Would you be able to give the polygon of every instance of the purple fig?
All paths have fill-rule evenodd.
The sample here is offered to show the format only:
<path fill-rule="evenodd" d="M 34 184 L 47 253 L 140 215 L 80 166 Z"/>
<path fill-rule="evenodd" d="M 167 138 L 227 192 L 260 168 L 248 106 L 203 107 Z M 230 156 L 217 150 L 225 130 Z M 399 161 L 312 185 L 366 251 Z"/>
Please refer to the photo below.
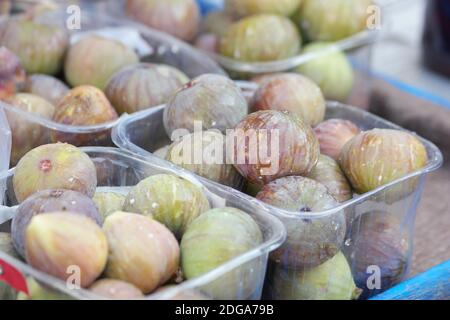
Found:
<path fill-rule="evenodd" d="M 19 58 L 11 51 L 4 47 L 0 47 L 0 101 L 12 95 L 21 90 L 24 84 L 26 76 L 25 71 L 22 67 Z"/>

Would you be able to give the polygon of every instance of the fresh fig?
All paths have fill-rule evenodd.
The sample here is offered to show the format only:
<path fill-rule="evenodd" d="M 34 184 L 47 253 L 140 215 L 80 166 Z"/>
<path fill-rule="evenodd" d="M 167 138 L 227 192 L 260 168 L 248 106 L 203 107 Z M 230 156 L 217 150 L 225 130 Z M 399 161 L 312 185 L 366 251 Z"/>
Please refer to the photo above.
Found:
<path fill-rule="evenodd" d="M 311 80 L 303 76 L 292 73 L 277 75 L 272 76 L 265 81 L 255 93 L 252 102 L 252 110 L 270 110 L 289 111 L 298 115 L 308 124 L 314 126 L 323 121 L 326 109 L 324 97 L 319 87 Z"/>
<path fill-rule="evenodd" d="M 41 74 L 36 74 L 28 77 L 26 81 L 25 86 L 23 91 L 37 95 L 45 99 L 54 105 L 58 105 L 58 104 L 61 99 L 69 90 L 65 83 L 58 79 L 52 76 Z"/>
<path fill-rule="evenodd" d="M 126 113 L 130 114 L 135 112 L 166 103 L 171 95 L 178 89 L 188 82 L 189 78 L 183 73 L 177 69 L 166 65 L 161 65 L 141 63 L 121 69 L 110 78 L 105 90 L 105 94 L 116 110 L 119 114 Z"/>
<path fill-rule="evenodd" d="M 121 300 L 132 300 L 141 299 L 145 297 L 140 290 L 140 289 L 133 285 L 124 281 L 112 279 L 100 279 L 91 285 L 89 289 L 93 293 L 108 299 Z"/>
<path fill-rule="evenodd" d="M 301 45 L 301 37 L 296 27 L 288 18 L 276 15 L 264 14 L 260 14 L 245 18 L 233 24 L 221 39 L 220 52 L 224 56 L 241 61 L 248 62 L 259 62 L 280 60 L 292 57 L 299 53 Z"/>
<path fill-rule="evenodd" d="M 294 14 L 298 9 L 303 0 L 225 0 L 225 10 L 231 14 L 242 17 L 251 15 L 264 13 L 271 14 L 275 14 L 282 15 L 288 17 Z"/>
<path fill-rule="evenodd" d="M 39 214 L 51 212 L 75 212 L 90 218 L 101 226 L 102 222 L 102 218 L 93 200 L 85 195 L 76 191 L 60 189 L 50 189 L 37 192 L 29 197 L 23 202 L 19 206 L 12 220 L 11 231 L 14 246 L 19 254 L 25 258 L 25 250 L 24 246 L 25 240 L 25 232 L 32 218 Z"/>
<path fill-rule="evenodd" d="M 164 125 L 169 138 L 176 129 L 185 129 L 191 132 L 195 131 L 195 121 L 199 121 L 199 124 L 204 131 L 211 129 L 217 129 L 225 133 L 226 129 L 234 128 L 248 113 L 248 106 L 246 100 L 238 86 L 228 78 L 220 75 L 210 74 L 204 74 L 192 80 L 175 93 L 169 101 L 164 111 Z"/>
<path fill-rule="evenodd" d="M 24 84 L 26 76 L 25 71 L 22 67 L 19 58 L 13 53 L 5 47 L 0 47 L 0 101 L 12 95 L 21 90 L 21 89 Z"/>
<path fill-rule="evenodd" d="M 135 52 L 121 43 L 117 41 L 94 35 L 83 38 L 69 48 L 64 68 L 66 79 L 70 85 L 74 87 L 82 85 L 91 85 L 103 90 L 106 86 L 109 79 L 115 72 L 126 66 L 138 63 L 139 58 Z"/>
<path fill-rule="evenodd" d="M 194 219 L 206 211 L 210 209 L 209 201 L 201 188 L 186 180 L 176 176 L 167 174 L 157 174 L 149 177 L 143 180 L 137 185 L 131 189 L 126 199 L 123 207 L 125 211 L 142 214 L 150 217 L 162 223 L 179 238 L 183 235 L 186 229 Z"/>
<path fill-rule="evenodd" d="M 250 182 L 257 185 L 261 185 L 285 176 L 296 175 L 308 175 L 319 160 L 319 144 L 310 126 L 305 123 L 296 115 L 292 113 L 269 110 L 252 113 L 236 126 L 233 137 L 237 137 L 237 141 L 234 147 L 233 163 L 238 172 Z"/>
<path fill-rule="evenodd" d="M 192 279 L 200 276 L 216 268 L 230 260 L 260 245 L 264 239 L 257 223 L 246 213 L 234 208 L 219 208 L 208 211 L 193 221 L 182 238 L 181 245 L 182 265 L 183 273 L 187 279 Z M 229 271 L 223 276 L 202 287 L 202 291 L 216 299 L 234 299 L 250 296 L 256 285 L 258 276 L 257 266 L 253 261 L 244 266 L 238 267 Z"/>
<path fill-rule="evenodd" d="M 94 195 L 97 182 L 96 175 L 96 168 L 89 156 L 74 146 L 67 144 L 58 143 L 45 145 L 36 148 L 27 153 L 19 162 L 15 170 L 13 181 L 14 192 L 19 203 L 23 202 L 29 196 L 39 191 L 49 189 L 66 189 L 80 192 L 90 197 Z"/>
<path fill-rule="evenodd" d="M 115 212 L 123 210 L 122 209 L 126 198 L 127 197 L 119 193 L 113 192 L 96 192 L 93 199 L 99 211 L 102 216 L 103 220 L 107 217 Z"/>
<path fill-rule="evenodd" d="M 128 282 L 139 288 L 142 292 L 146 294 L 151 292 L 171 278 L 178 268 L 179 262 L 179 246 L 176 239 L 173 235 L 166 227 L 155 220 L 142 215 L 122 212 L 117 212 L 105 218 L 104 229 L 107 236 L 109 247 L 109 256 L 105 274 L 109 278 L 121 280 Z"/>
<path fill-rule="evenodd" d="M 199 31 L 200 19 L 200 11 L 196 0 L 167 0 L 163 1 L 155 0 L 126 0 L 126 11 L 129 16 L 146 25 L 170 34 L 176 37 L 189 42 L 193 40 Z"/>
<path fill-rule="evenodd" d="M 346 221 L 344 212 L 340 211 L 323 216 L 314 217 L 314 213 L 331 209 L 338 205 L 325 186 L 313 180 L 297 176 L 289 176 L 274 181 L 266 185 L 257 195 L 257 199 L 281 209 L 292 211 L 292 215 L 281 217 L 287 229 L 287 240 L 280 248 L 273 252 L 271 258 L 285 267 L 293 269 L 298 269 L 317 266 L 323 263 L 338 253 L 344 241 L 346 230 Z"/>
<path fill-rule="evenodd" d="M 236 21 L 232 16 L 223 11 L 210 11 L 204 18 L 202 22 L 201 29 L 202 34 L 212 34 L 218 37 L 222 37 L 226 32 L 231 25 Z"/>
<path fill-rule="evenodd" d="M 103 271 L 105 267 L 108 255 L 108 245 L 105 235 L 100 227 L 91 219 L 78 214 L 64 212 L 54 213 L 42 214 L 33 217 L 26 230 L 26 240 L 25 245 L 27 262 L 35 268 L 65 281 L 72 274 L 68 271 L 73 267 L 78 268 L 79 282 L 80 286 L 84 288 L 92 284 L 100 275 Z"/>
<path fill-rule="evenodd" d="M 348 120 L 338 119 L 331 119 L 321 123 L 313 129 L 319 141 L 320 145 L 321 153 L 330 157 L 337 161 L 339 158 L 340 153 L 344 145 L 355 136 L 361 132 L 360 128 L 352 122 Z"/>

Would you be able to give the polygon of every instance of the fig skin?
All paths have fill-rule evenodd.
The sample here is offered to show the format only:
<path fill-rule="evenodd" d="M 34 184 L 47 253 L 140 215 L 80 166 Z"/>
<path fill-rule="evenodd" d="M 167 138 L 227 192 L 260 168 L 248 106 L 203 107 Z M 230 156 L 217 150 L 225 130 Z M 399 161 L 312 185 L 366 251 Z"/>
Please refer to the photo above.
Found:
<path fill-rule="evenodd" d="M 210 209 L 210 205 L 206 196 L 201 188 L 186 180 L 174 175 L 166 174 L 157 174 L 149 177 L 143 180 L 131 189 L 124 203 L 123 210 L 128 212 L 141 214 L 150 217 L 163 224 L 180 240 L 189 224 L 197 217 Z"/>
<path fill-rule="evenodd" d="M 319 157 L 319 144 L 310 126 L 305 123 L 296 115 L 292 113 L 269 110 L 252 113 L 239 123 L 235 130 L 237 136 L 237 142 L 234 146 L 235 155 L 239 156 L 243 149 L 245 153 L 245 161 L 242 161 L 235 157 L 234 165 L 238 172 L 250 182 L 256 185 L 266 184 L 281 177 L 293 175 L 305 175 L 309 174 L 316 164 Z M 261 154 L 262 149 L 272 150 L 278 146 L 278 165 L 265 161 L 259 156 L 257 161 L 252 161 L 256 156 Z M 269 133 L 273 131 L 278 132 L 279 137 L 279 141 L 278 145 L 272 146 L 272 135 L 263 141 L 255 142 L 254 147 L 252 140 L 256 141 L 261 140 L 260 135 L 265 129 Z M 251 137 L 246 140 L 246 136 Z M 252 162 L 259 162 L 254 164 Z"/>
<path fill-rule="evenodd" d="M 342 149 L 339 160 L 340 165 L 355 191 L 360 194 L 368 192 L 422 168 L 427 164 L 428 158 L 426 149 L 422 142 L 412 134 L 403 131 L 388 129 L 374 129 L 359 134 L 350 140 Z M 416 186 L 416 178 L 411 181 L 403 183 L 396 189 L 389 190 L 389 196 L 395 198 L 409 194 Z"/>
<path fill-rule="evenodd" d="M 81 39 L 70 47 L 65 61 L 65 65 L 64 69 L 67 82 L 73 87 L 84 85 L 89 85 L 94 86 L 101 90 L 105 88 L 110 77 L 116 72 L 125 67 L 139 62 L 139 58 L 135 52 L 121 43 L 117 41 L 94 35 Z"/>
<path fill-rule="evenodd" d="M 124 281 L 113 279 L 100 279 L 95 282 L 90 286 L 89 290 L 94 293 L 98 295 L 108 299 L 119 300 L 135 300 L 144 298 L 144 296 L 140 289 L 133 285 Z"/>
<path fill-rule="evenodd" d="M 342 149 L 347 142 L 360 133 L 361 133 L 361 129 L 357 125 L 352 122 L 348 120 L 338 119 L 330 119 L 321 123 L 314 128 L 314 131 L 319 141 L 321 153 L 330 157 L 337 161 L 338 161 Z"/>
<path fill-rule="evenodd" d="M 7 98 L 12 95 L 21 90 L 24 84 L 26 76 L 25 70 L 22 67 L 19 58 L 11 51 L 4 47 L 0 47 L 0 100 Z"/>
<path fill-rule="evenodd" d="M 59 143 L 40 146 L 27 153 L 17 164 L 13 178 L 13 185 L 16 198 L 19 203 L 23 202 L 29 196 L 39 191 L 49 189 L 64 189 L 77 191 L 91 197 L 94 195 L 97 183 L 96 168 L 94 164 L 87 154 L 72 145 Z"/>
<path fill-rule="evenodd" d="M 19 56 L 22 65 L 28 74 L 40 73 L 54 75 L 60 71 L 70 38 L 63 28 L 58 27 L 27 20 L 10 19 L 0 26 L 0 45 L 6 47 Z"/>
<path fill-rule="evenodd" d="M 306 217 L 302 219 L 302 215 L 309 214 L 334 208 L 339 204 L 331 195 L 325 186 L 311 179 L 297 176 L 289 176 L 274 181 L 266 185 L 258 194 L 256 198 L 265 203 L 281 209 L 291 211 L 296 215 L 292 217 L 285 217 L 281 218 L 287 229 L 287 240 L 281 247 L 272 253 L 271 258 L 285 267 L 293 269 L 301 269 L 305 267 L 312 267 L 320 265 L 338 253 L 344 241 L 346 230 L 346 221 L 344 211 L 339 211 L 327 216 L 314 218 Z"/>
<path fill-rule="evenodd" d="M 239 87 L 231 80 L 224 76 L 212 74 L 204 74 L 192 80 L 176 92 L 169 101 L 165 109 L 163 118 L 164 126 L 169 137 L 178 129 L 185 129 L 190 132 L 194 132 L 194 121 L 201 121 L 202 130 L 217 129 L 224 133 L 228 129 L 234 128 L 248 113 L 248 104 Z"/>
<path fill-rule="evenodd" d="M 109 278 L 121 280 L 128 282 L 136 286 L 145 294 L 152 292 L 159 286 L 168 281 L 177 270 L 179 263 L 180 252 L 178 242 L 172 233 L 163 225 L 155 220 L 145 216 L 137 214 L 122 212 L 117 212 L 107 217 L 104 224 L 104 230 L 108 239 L 109 249 L 108 263 L 104 274 Z"/>
<path fill-rule="evenodd" d="M 32 218 L 39 214 L 51 212 L 74 212 L 85 216 L 91 219 L 100 226 L 102 225 L 102 218 L 93 200 L 85 195 L 76 191 L 60 189 L 51 189 L 37 192 L 29 197 L 23 202 L 19 206 L 12 220 L 11 231 L 14 246 L 19 254 L 25 258 L 25 232 Z"/>
<path fill-rule="evenodd" d="M 280 60 L 292 57 L 299 53 L 301 45 L 301 37 L 296 27 L 288 18 L 276 15 L 264 14 L 258 14 L 240 20 L 232 25 L 221 39 L 220 52 L 224 56 L 244 62 L 260 62 Z"/>
<path fill-rule="evenodd" d="M 284 16 L 288 17 L 292 15 L 297 11 L 301 4 L 303 0 L 225 0 L 225 11 L 234 16 L 242 17 L 257 14 L 275 14 Z"/>
<path fill-rule="evenodd" d="M 100 275 L 103 271 L 107 262 L 108 252 L 108 244 L 105 235 L 100 227 L 91 219 L 79 214 L 64 212 L 55 212 L 53 213 L 41 214 L 33 217 L 26 230 L 25 243 L 26 255 L 26 259 L 29 264 L 35 268 L 63 280 L 67 280 L 71 275 L 67 271 L 70 266 L 76 266 L 80 268 L 80 286 L 85 288 L 92 284 Z"/>
<path fill-rule="evenodd" d="M 324 155 L 320 155 L 318 163 L 312 171 L 308 176 L 308 178 L 312 179 L 322 184 L 327 188 L 329 193 L 339 202 L 344 202 L 352 198 L 353 194 L 349 183 L 344 174 L 340 168 L 338 163 L 330 157 Z"/>
<path fill-rule="evenodd" d="M 102 217 L 102 220 L 106 219 L 108 216 L 118 211 L 121 211 L 125 202 L 126 196 L 115 192 L 96 192 L 93 198 L 93 200 L 97 206 L 98 210 Z"/>
<path fill-rule="evenodd" d="M 11 166 L 15 165 L 27 152 L 38 146 L 45 144 L 49 142 L 49 134 L 48 129 L 37 123 L 23 118 L 24 117 L 19 114 L 6 110 L 5 112 L 12 134 Z M 51 103 L 40 97 L 32 94 L 24 93 L 18 93 L 4 100 L 4 101 L 12 106 L 27 112 L 29 112 L 39 116 L 45 119 L 51 120 L 55 112 L 55 108 Z"/>
<path fill-rule="evenodd" d="M 204 18 L 202 22 L 201 29 L 202 34 L 211 34 L 215 35 L 220 38 L 224 35 L 230 26 L 236 21 L 235 18 L 223 11 L 210 11 Z"/>
<path fill-rule="evenodd" d="M 189 78 L 183 73 L 177 69 L 170 66 L 145 63 L 140 63 L 122 69 L 115 73 L 109 80 L 105 90 L 106 96 L 119 114 L 126 113 L 130 114 L 135 112 L 166 103 L 172 94 L 178 89 L 188 82 Z"/>
<path fill-rule="evenodd" d="M 324 120 L 326 108 L 325 100 L 320 88 L 311 80 L 301 75 L 292 73 L 284 73 L 286 74 L 274 75 L 266 80 L 255 93 L 251 103 L 253 111 L 267 110 L 289 111 L 298 115 L 308 124 L 314 126 L 318 124 Z"/>
<path fill-rule="evenodd" d="M 214 269 L 240 255 L 259 246 L 263 241 L 263 237 L 258 225 L 252 217 L 243 211 L 233 208 L 219 208 L 208 211 L 193 221 L 182 238 L 181 245 L 182 268 L 186 279 L 192 279 L 200 276 Z M 250 296 L 258 281 L 258 265 L 252 261 L 243 266 L 236 268 L 226 274 L 202 287 L 203 291 L 213 298 L 220 300 L 237 299 Z"/>
<path fill-rule="evenodd" d="M 329 260 L 314 268 L 301 270 L 289 270 L 279 266 L 275 268 L 272 281 L 272 291 L 273 299 L 278 300 L 353 300 L 359 297 L 361 290 L 356 287 L 349 264 L 341 251 Z"/>
<path fill-rule="evenodd" d="M 65 83 L 58 79 L 52 76 L 41 74 L 35 74 L 28 77 L 25 83 L 23 92 L 25 92 L 37 95 L 45 99 L 51 103 L 56 106 L 64 95 L 70 90 Z"/>
<path fill-rule="evenodd" d="M 150 27 L 167 33 L 188 42 L 192 41 L 198 33 L 200 25 L 200 10 L 195 0 L 167 0 L 163 1 L 155 0 L 126 0 L 126 13 L 132 18 Z"/>

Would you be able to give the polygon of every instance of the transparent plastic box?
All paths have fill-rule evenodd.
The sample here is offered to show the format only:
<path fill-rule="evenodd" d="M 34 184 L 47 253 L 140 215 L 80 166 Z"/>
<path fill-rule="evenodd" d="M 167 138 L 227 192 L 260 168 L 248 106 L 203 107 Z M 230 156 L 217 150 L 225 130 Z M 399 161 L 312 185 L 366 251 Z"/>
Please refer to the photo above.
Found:
<path fill-rule="evenodd" d="M 11 149 L 11 131 L 4 112 L 1 108 L 0 110 L 0 174 L 6 172 L 9 168 Z M 5 190 L 5 185 L 3 180 L 0 184 L 0 203 L 2 203 Z"/>
<path fill-rule="evenodd" d="M 128 187 L 136 185 L 140 180 L 152 175 L 163 173 L 174 174 L 185 178 L 203 187 L 213 207 L 219 207 L 228 206 L 240 209 L 250 214 L 259 225 L 263 235 L 263 243 L 252 250 L 225 263 L 219 267 L 197 278 L 186 281 L 181 284 L 161 290 L 145 297 L 148 299 L 163 299 L 192 300 L 201 297 L 205 298 L 248 299 L 260 299 L 261 297 L 269 253 L 281 245 L 285 238 L 285 228 L 279 220 L 266 212 L 264 208 L 258 204 L 244 200 L 240 194 L 230 194 L 228 191 L 214 185 L 204 186 L 188 172 L 135 157 L 115 148 L 95 147 L 86 147 L 82 149 L 89 155 L 96 165 L 100 190 L 108 191 L 112 188 L 118 192 L 127 192 Z M 27 279 L 28 285 L 30 291 L 39 284 L 46 291 L 38 298 L 61 299 L 67 298 L 84 299 L 94 299 L 101 298 L 86 290 L 70 290 L 64 282 L 39 271 L 19 260 L 0 251 L 0 266 L 5 263 L 13 267 Z M 0 207 L 0 231 L 9 232 L 9 221 L 14 212 L 16 202 L 11 179 L 14 173 L 14 168 L 0 178 L 7 181 L 8 188 L 6 192 L 7 206 Z M 231 296 L 222 297 L 218 296 L 217 287 L 224 284 L 221 280 L 234 283 L 235 287 L 230 287 Z"/>
<path fill-rule="evenodd" d="M 296 293 L 295 288 L 285 289 L 281 292 L 277 287 L 281 283 L 292 283 L 301 278 L 303 273 L 312 268 L 318 262 L 310 261 L 297 263 L 301 241 L 320 247 L 318 261 L 323 261 L 322 256 L 327 254 L 328 249 L 333 255 L 337 251 L 343 251 L 359 287 L 365 289 L 361 297 L 365 298 L 385 290 L 399 282 L 408 274 L 411 258 L 415 217 L 425 180 L 427 174 L 439 168 L 443 161 L 441 152 L 435 145 L 428 141 L 421 139 L 425 146 L 428 154 L 428 163 L 424 168 L 365 194 L 359 195 L 335 208 L 327 211 L 301 214 L 281 210 L 259 202 L 269 212 L 284 222 L 287 230 L 287 241 L 278 252 L 272 256 L 272 272 L 266 282 L 266 297 L 273 299 L 300 297 L 294 294 L 286 295 L 286 290 Z M 170 142 L 165 132 L 162 120 L 164 105 L 123 118 L 120 124 L 114 129 L 113 139 L 117 146 L 151 161 L 156 157 L 151 153 Z M 403 129 L 396 125 L 360 109 L 335 102 L 328 102 L 326 119 L 337 118 L 351 120 L 364 130 L 376 128 Z M 380 287 L 369 290 L 365 282 L 367 269 L 374 265 L 372 255 L 378 264 L 380 279 Z M 313 234 L 326 228 L 335 230 L 321 235 L 319 240 L 304 239 L 301 234 Z M 233 194 L 239 194 L 252 203 L 259 201 L 236 190 L 223 186 L 223 188 Z M 320 280 L 325 283 L 341 276 L 330 276 Z M 218 185 L 203 178 L 198 178 L 208 185 Z M 277 283 L 274 289 L 271 279 L 276 276 Z M 380 248 L 363 249 L 369 248 L 371 243 Z M 382 233 L 381 239 L 375 237 Z M 364 265 L 368 261 L 372 262 L 368 265 Z M 367 257 L 364 252 L 369 252 Z"/>

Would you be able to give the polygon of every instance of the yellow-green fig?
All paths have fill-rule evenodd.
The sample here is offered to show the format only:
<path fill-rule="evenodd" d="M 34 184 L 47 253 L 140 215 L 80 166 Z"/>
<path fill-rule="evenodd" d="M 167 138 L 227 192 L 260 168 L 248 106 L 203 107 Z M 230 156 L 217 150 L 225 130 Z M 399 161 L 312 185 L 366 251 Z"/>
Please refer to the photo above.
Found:
<path fill-rule="evenodd" d="M 144 297 L 143 293 L 134 285 L 124 281 L 113 279 L 100 279 L 93 283 L 88 289 L 95 294 L 107 299 L 120 300 L 132 300 L 143 299 Z"/>
<path fill-rule="evenodd" d="M 298 9 L 303 0 L 225 0 L 225 10 L 233 15 L 241 16 L 246 16 L 250 15 L 263 13 L 283 15 L 288 17 L 295 13 Z"/>
<path fill-rule="evenodd" d="M 93 199 L 97 207 L 99 212 L 102 216 L 103 220 L 110 215 L 117 211 L 121 211 L 125 202 L 126 196 L 122 194 L 114 192 L 96 192 Z"/>

